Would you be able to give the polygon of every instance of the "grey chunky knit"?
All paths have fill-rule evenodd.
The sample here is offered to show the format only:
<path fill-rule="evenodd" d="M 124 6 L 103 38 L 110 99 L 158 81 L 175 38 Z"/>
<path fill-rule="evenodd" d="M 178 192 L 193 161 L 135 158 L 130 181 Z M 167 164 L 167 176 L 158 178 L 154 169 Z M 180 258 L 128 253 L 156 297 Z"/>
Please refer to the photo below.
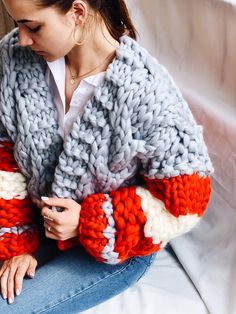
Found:
<path fill-rule="evenodd" d="M 139 174 L 143 174 L 151 178 L 168 178 L 183 174 L 191 174 L 195 172 L 201 175 L 209 175 L 213 170 L 202 136 L 202 127 L 197 125 L 187 105 L 178 89 L 165 69 L 131 38 L 124 36 L 120 39 L 120 45 L 117 51 L 117 55 L 108 68 L 105 81 L 102 86 L 96 89 L 95 95 L 87 104 L 82 115 L 78 117 L 73 126 L 70 134 L 63 144 L 58 134 L 57 111 L 45 79 L 45 62 L 28 48 L 19 47 L 17 30 L 14 30 L 1 41 L 0 50 L 0 116 L 2 136 L 8 135 L 15 144 L 15 156 L 21 170 L 27 179 L 29 192 L 32 196 L 51 195 L 59 197 L 70 197 L 80 201 L 85 197 L 96 192 L 106 193 L 119 187 L 136 183 Z"/>

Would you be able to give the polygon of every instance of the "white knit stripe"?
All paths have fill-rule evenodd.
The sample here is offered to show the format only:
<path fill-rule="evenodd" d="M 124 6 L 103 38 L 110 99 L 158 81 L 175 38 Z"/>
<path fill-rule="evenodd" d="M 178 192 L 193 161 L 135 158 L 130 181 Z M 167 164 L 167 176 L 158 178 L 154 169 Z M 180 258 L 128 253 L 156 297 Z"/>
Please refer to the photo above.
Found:
<path fill-rule="evenodd" d="M 1 136 L 0 141 L 1 141 L 0 144 L 0 148 L 5 148 L 5 143 L 4 144 L 1 142 L 5 142 L 9 143 L 11 142 L 9 138 L 5 136 Z"/>
<path fill-rule="evenodd" d="M 4 171 L 0 171 L 0 198 L 2 198 L 6 200 L 9 200 L 14 198 L 19 199 L 23 199 L 26 197 L 27 193 L 26 186 L 26 182 L 24 177 L 21 173 L 17 173 Z"/>
<path fill-rule="evenodd" d="M 114 252 L 115 240 L 115 235 L 116 231 L 115 226 L 115 222 L 113 218 L 113 210 L 112 201 L 109 195 L 105 194 L 106 198 L 106 202 L 103 203 L 102 208 L 106 216 L 108 223 L 108 224 L 105 230 L 104 228 L 103 234 L 104 236 L 108 241 L 107 245 L 104 248 L 101 254 L 101 256 L 105 259 L 105 263 L 110 264 L 117 264 L 121 261 L 118 258 L 120 253 Z"/>
<path fill-rule="evenodd" d="M 0 228 L 0 236 L 1 236 L 0 240 L 4 239 L 3 238 L 2 236 L 6 233 L 12 233 L 16 235 L 19 235 L 26 231 L 30 229 L 33 231 L 35 227 L 35 225 L 24 225 L 21 227 L 16 226 L 9 228 L 4 227 Z"/>
<path fill-rule="evenodd" d="M 196 225 L 200 218 L 197 214 L 193 214 L 181 215 L 177 218 L 170 213 L 165 207 L 164 203 L 160 200 L 156 199 L 148 190 L 137 186 L 136 194 L 140 196 L 142 200 L 141 199 L 142 208 L 146 216 L 147 221 L 144 227 L 144 233 L 146 237 L 151 237 L 153 240 L 153 244 L 160 244 L 162 241 L 162 248 L 168 242 L 174 238 L 189 231 L 194 225 Z"/>

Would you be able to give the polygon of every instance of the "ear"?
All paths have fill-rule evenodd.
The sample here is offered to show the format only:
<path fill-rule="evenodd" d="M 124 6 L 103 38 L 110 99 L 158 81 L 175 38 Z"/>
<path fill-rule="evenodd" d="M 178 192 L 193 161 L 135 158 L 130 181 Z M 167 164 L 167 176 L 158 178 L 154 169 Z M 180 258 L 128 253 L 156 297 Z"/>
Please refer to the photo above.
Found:
<path fill-rule="evenodd" d="M 78 25 L 83 25 L 85 22 L 87 18 L 88 14 L 88 6 L 86 2 L 82 0 L 75 0 L 72 5 L 72 11 L 75 19 L 75 23 Z"/>

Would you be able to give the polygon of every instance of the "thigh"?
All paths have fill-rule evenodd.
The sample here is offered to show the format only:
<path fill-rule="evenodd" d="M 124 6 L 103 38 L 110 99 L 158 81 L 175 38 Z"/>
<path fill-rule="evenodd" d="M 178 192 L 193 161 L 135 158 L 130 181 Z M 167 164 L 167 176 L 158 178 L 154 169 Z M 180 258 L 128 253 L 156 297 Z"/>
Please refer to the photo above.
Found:
<path fill-rule="evenodd" d="M 49 314 L 58 313 L 63 314 L 78 313 L 98 304 L 125 290 L 142 276 L 151 264 L 152 256 L 136 258 L 133 258 L 120 265 L 109 265 L 97 262 L 81 248 L 76 248 L 59 254 L 38 269 L 34 279 L 25 279 L 22 294 L 15 298 L 15 302 L 9 306 L 5 300 L 0 300 L 0 308 L 2 313 L 6 314 L 10 314 L 51 313 Z"/>

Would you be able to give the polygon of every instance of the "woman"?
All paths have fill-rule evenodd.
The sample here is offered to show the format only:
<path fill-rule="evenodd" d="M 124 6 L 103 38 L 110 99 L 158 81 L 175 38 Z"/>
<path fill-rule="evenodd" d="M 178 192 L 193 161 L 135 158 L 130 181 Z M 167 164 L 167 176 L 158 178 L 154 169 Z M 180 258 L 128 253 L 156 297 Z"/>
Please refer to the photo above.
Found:
<path fill-rule="evenodd" d="M 0 98 L 2 147 L 13 164 L 10 140 L 14 143 L 14 155 L 17 163 L 11 167 L 24 175 L 30 197 L 41 210 L 46 238 L 50 240 L 45 244 L 52 256 L 38 268 L 35 280 L 24 280 L 24 290 L 21 294 L 24 276 L 34 277 L 37 263 L 49 253 L 42 252 L 42 244 L 38 250 L 38 235 L 35 229 L 33 217 L 25 223 L 25 217 L 29 215 L 29 204 L 17 226 L 12 226 L 4 231 L 16 238 L 25 232 L 23 244 L 19 250 L 16 246 L 5 258 L 0 272 L 2 297 L 9 302 L 1 301 L 1 309 L 7 313 L 71 313 L 83 311 L 121 292 L 139 279 L 150 265 L 154 254 L 170 240 L 192 228 L 204 213 L 210 196 L 210 175 L 213 170 L 202 136 L 202 130 L 196 123 L 186 103 L 165 69 L 141 47 L 136 43 L 136 33 L 123 0 L 57 0 L 3 0 L 9 15 L 18 23 L 18 28 L 6 36 L 1 43 L 0 74 Z M 21 228 L 19 234 L 13 234 L 13 228 Z M 63 252 L 58 252 L 54 247 L 55 241 Z M 29 200 L 26 192 L 20 201 Z"/>

